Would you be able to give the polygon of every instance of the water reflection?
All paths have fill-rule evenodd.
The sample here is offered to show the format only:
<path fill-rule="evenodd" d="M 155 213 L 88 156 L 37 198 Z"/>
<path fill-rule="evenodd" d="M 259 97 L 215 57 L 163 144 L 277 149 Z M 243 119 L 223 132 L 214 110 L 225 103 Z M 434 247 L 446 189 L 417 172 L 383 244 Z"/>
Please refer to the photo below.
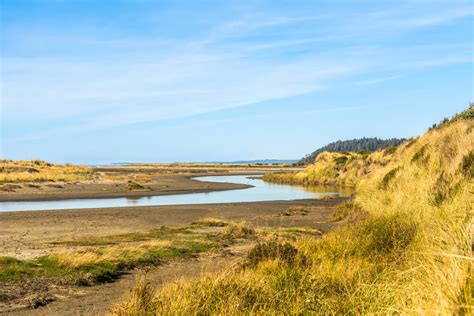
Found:
<path fill-rule="evenodd" d="M 128 204 L 134 205 L 141 201 L 142 200 L 146 199 L 150 199 L 153 197 L 151 196 L 135 196 L 131 197 L 125 197 L 126 201 L 127 199 Z"/>
<path fill-rule="evenodd" d="M 55 201 L 30 201 L 8 202 L 0 202 L 0 211 L 44 210 L 95 208 L 137 206 L 162 205 L 202 204 L 223 203 L 252 202 L 262 201 L 320 198 L 328 196 L 338 197 L 339 196 L 350 196 L 353 192 L 349 189 L 323 186 L 311 187 L 267 183 L 256 176 L 240 175 L 235 176 L 208 176 L 195 178 L 196 180 L 212 182 L 225 182 L 245 184 L 253 186 L 245 189 L 185 194 L 119 198 L 85 199 L 74 199 Z"/>

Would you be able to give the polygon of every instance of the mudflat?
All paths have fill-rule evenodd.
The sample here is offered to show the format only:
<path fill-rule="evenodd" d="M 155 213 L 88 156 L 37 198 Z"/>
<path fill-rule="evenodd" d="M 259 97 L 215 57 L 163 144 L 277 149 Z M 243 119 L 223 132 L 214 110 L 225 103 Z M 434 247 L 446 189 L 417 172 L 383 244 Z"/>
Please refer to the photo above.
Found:
<path fill-rule="evenodd" d="M 314 227 L 325 232 L 335 225 L 328 223 L 327 217 L 333 212 L 333 207 L 342 202 L 343 198 L 338 199 L 257 202 L 243 203 L 162 206 L 125 207 L 71 210 L 43 211 L 0 212 L 0 253 L 4 256 L 10 256 L 21 259 L 33 258 L 50 252 L 54 246 L 50 243 L 89 237 L 106 236 L 136 232 L 145 231 L 163 226 L 169 227 L 186 226 L 199 219 L 209 217 L 235 221 L 246 221 L 259 226 L 280 226 L 284 227 L 297 226 L 303 226 Z M 282 216 L 282 212 L 293 206 L 308 206 L 312 211 L 306 215 L 290 216 Z"/>

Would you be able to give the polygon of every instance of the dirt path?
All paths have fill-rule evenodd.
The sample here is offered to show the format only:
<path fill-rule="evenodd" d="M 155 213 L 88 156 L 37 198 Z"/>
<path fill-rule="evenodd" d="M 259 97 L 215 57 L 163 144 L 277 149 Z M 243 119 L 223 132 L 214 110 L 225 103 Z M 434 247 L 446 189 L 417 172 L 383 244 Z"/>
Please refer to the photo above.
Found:
<path fill-rule="evenodd" d="M 115 282 L 89 287 L 84 287 L 78 288 L 76 293 L 70 297 L 64 298 L 60 300 L 54 301 L 43 307 L 36 309 L 22 309 L 6 312 L 7 315 L 105 315 L 122 298 L 127 295 L 136 282 L 137 278 L 145 276 L 152 284 L 158 288 L 164 284 L 183 279 L 194 279 L 206 274 L 220 272 L 231 266 L 246 254 L 255 242 L 243 240 L 227 248 L 225 252 L 204 254 L 194 259 L 183 261 L 176 261 L 156 267 L 146 272 L 142 270 L 133 271 L 129 274 L 125 275 Z"/>

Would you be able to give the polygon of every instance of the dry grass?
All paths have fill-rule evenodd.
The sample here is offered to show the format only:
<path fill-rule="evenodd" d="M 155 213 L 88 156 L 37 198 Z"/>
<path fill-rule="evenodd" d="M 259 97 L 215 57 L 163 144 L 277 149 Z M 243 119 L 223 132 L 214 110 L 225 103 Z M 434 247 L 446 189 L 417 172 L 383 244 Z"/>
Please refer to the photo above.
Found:
<path fill-rule="evenodd" d="M 193 225 L 209 227 L 222 227 L 227 226 L 231 224 L 229 221 L 226 221 L 221 219 L 206 217 L 193 222 Z"/>
<path fill-rule="evenodd" d="M 152 191 L 152 189 L 150 187 L 146 186 L 143 185 L 134 181 L 130 180 L 129 179 L 126 186 L 128 190 L 133 191 Z"/>
<path fill-rule="evenodd" d="M 152 257 L 156 254 L 160 253 L 164 254 L 163 250 L 167 250 L 172 249 L 173 243 L 168 240 L 150 240 L 152 241 L 147 241 L 130 244 L 125 244 L 101 247 L 89 247 L 76 251 L 70 251 L 56 252 L 51 255 L 57 261 L 59 265 L 72 268 L 76 268 L 87 265 L 94 265 L 105 262 L 120 263 L 125 263 L 128 265 L 136 264 L 140 262 L 147 262 L 151 263 L 154 261 Z M 157 255 L 156 262 L 160 256 Z"/>
<path fill-rule="evenodd" d="M 383 149 L 370 154 L 345 152 L 347 153 L 329 152 L 324 152 L 318 155 L 315 163 L 308 166 L 304 170 L 293 173 L 277 173 L 267 174 L 263 176 L 264 180 L 270 182 L 292 184 L 299 184 L 308 186 L 315 185 L 337 185 L 350 187 L 354 187 L 360 178 L 383 166 L 387 165 L 396 151 L 388 151 Z"/>
<path fill-rule="evenodd" d="M 232 223 L 229 225 L 225 226 L 224 230 L 223 231 L 223 237 L 229 239 L 243 239 L 252 238 L 256 236 L 256 230 L 246 222 L 240 222 L 238 223 Z"/>
<path fill-rule="evenodd" d="M 57 181 L 72 181 L 90 179 L 92 175 L 92 171 L 89 167 L 81 166 L 73 166 L 68 164 L 64 165 L 56 165 L 38 160 L 19 161 L 5 160 L 0 160 L 0 183 L 17 182 L 34 182 Z"/>
<path fill-rule="evenodd" d="M 97 282 L 112 280 L 121 271 L 142 265 L 151 265 L 176 258 L 182 258 L 221 247 L 221 242 L 229 243 L 229 236 L 207 234 L 206 232 L 197 232 L 192 230 L 194 227 L 168 228 L 164 227 L 147 232 L 99 237 L 94 237 L 54 243 L 61 246 L 67 250 L 56 251 L 44 256 L 31 260 L 19 260 L 9 257 L 0 257 L 0 281 L 21 281 L 41 277 L 58 277 L 75 280 L 82 284 L 91 284 Z M 67 246 L 75 246 L 69 251 Z"/>
<path fill-rule="evenodd" d="M 301 206 L 293 206 L 291 207 L 290 207 L 286 210 L 280 213 L 281 216 L 293 216 L 298 215 L 305 216 L 310 212 L 308 208 Z"/>
<path fill-rule="evenodd" d="M 154 289 L 150 283 L 146 281 L 145 277 L 141 277 L 137 282 L 135 286 L 132 290 L 128 298 L 128 300 L 121 305 L 114 308 L 113 314 L 118 315 L 126 316 L 137 315 L 153 315 L 155 307 L 152 302 L 154 293 Z"/>
<path fill-rule="evenodd" d="M 358 192 L 354 206 L 343 212 L 341 219 L 348 218 L 356 209 L 364 213 L 362 218 L 320 238 L 306 237 L 298 238 L 289 246 L 266 245 L 262 248 L 253 264 L 215 276 L 209 276 L 197 281 L 174 283 L 151 295 L 143 296 L 147 312 L 154 314 L 179 314 L 183 315 L 208 314 L 238 315 L 243 314 L 470 314 L 472 310 L 472 262 L 469 230 L 472 225 L 473 194 L 472 155 L 474 148 L 474 120 L 458 119 L 431 130 L 426 134 L 399 147 L 390 159 L 381 164 L 378 157 L 372 170 L 357 183 Z M 126 310 L 128 300 L 124 300 L 118 314 L 141 314 L 144 309 Z M 367 168 L 365 164 L 356 168 Z M 282 256 L 280 250 L 287 254 Z"/>

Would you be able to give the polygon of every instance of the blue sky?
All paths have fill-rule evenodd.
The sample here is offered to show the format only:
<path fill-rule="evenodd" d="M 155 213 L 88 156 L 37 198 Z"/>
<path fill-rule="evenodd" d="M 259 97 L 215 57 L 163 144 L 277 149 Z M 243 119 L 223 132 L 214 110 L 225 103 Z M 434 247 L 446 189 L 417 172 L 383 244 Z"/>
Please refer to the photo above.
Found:
<path fill-rule="evenodd" d="M 361 137 L 408 137 L 420 134 L 432 124 L 463 109 L 473 100 L 473 2 L 452 0 L 370 1 L 42 1 L 1 0 L 0 4 L 1 18 L 1 157 L 13 159 L 42 159 L 55 162 L 98 163 L 117 161 L 162 162 L 185 161 L 217 161 L 272 158 L 298 158 L 331 141 Z"/>

